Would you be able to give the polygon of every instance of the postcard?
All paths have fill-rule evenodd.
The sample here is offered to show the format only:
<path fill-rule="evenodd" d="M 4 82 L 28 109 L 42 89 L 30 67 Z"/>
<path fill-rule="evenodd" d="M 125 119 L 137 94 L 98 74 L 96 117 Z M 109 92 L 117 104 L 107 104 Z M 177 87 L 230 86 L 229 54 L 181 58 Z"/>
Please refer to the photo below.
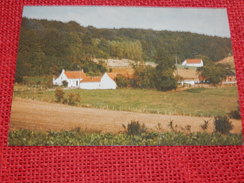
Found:
<path fill-rule="evenodd" d="M 242 128 L 234 61 L 227 14 L 227 10 L 222 8 L 179 8 L 145 7 L 59 6 L 24 6 L 18 51 L 8 142 L 10 146 L 125 146 L 164 146 L 187 145 L 242 145 Z"/>

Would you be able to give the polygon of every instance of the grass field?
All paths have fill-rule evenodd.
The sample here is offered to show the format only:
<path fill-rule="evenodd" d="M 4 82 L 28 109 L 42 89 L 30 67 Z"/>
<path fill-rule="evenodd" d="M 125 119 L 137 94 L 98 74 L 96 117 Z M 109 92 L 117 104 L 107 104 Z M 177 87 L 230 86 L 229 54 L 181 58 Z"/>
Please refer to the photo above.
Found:
<path fill-rule="evenodd" d="M 162 92 L 154 90 L 138 89 L 128 89 L 106 90 L 83 90 L 79 89 L 71 90 L 65 90 L 65 94 L 72 93 L 79 93 L 81 97 L 81 102 L 76 106 L 100 108 L 114 110 L 129 111 L 149 113 L 167 114 L 174 115 L 201 116 L 210 116 L 223 115 L 237 108 L 237 87 L 227 87 L 225 88 L 195 88 L 182 91 L 176 91 Z M 50 102 L 55 102 L 55 92 L 46 90 L 25 90 L 21 91 L 19 88 L 14 92 L 14 96 L 18 97 Z"/>

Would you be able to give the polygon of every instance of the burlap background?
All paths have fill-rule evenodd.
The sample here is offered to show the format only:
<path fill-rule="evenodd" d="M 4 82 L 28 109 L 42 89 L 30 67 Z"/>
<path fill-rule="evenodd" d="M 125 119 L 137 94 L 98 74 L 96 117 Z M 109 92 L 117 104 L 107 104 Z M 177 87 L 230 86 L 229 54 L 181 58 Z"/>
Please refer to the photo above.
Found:
<path fill-rule="evenodd" d="M 244 80 L 243 76 L 244 70 L 244 0 L 151 0 L 42 0 L 0 0 L 0 182 L 5 183 L 13 183 L 18 182 L 22 183 L 63 182 L 91 182 L 95 183 L 100 182 L 156 182 L 160 183 L 165 182 L 171 183 L 192 182 L 199 182 L 203 183 L 214 182 L 228 182 L 232 183 L 237 182 L 244 182 L 244 147 L 238 146 L 204 147 L 198 146 L 164 147 L 7 147 L 7 136 L 12 96 L 15 67 L 21 19 L 22 9 L 24 5 L 115 5 L 138 6 L 158 6 L 191 7 L 220 7 L 228 9 L 229 21 L 230 25 L 234 56 L 237 69 L 238 85 L 242 114 L 244 111 Z"/>

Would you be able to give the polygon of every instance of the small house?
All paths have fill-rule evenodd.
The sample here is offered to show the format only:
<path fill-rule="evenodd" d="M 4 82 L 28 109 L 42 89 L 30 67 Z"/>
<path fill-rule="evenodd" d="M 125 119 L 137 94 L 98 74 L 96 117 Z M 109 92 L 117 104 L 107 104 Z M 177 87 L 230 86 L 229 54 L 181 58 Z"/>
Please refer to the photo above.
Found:
<path fill-rule="evenodd" d="M 53 78 L 53 85 L 63 86 L 66 81 L 68 89 L 69 88 L 73 88 L 90 89 L 116 89 L 117 87 L 117 85 L 115 81 L 106 73 L 103 74 L 103 76 L 95 76 L 97 77 L 88 76 L 82 71 L 66 71 L 63 69 L 61 73 L 57 78 Z"/>
<path fill-rule="evenodd" d="M 201 59 L 187 59 L 183 61 L 182 66 L 189 67 L 203 67 L 203 60 Z"/>
<path fill-rule="evenodd" d="M 67 87 L 72 88 L 79 88 L 80 82 L 82 79 L 86 78 L 86 74 L 85 74 L 82 69 L 82 71 L 66 71 L 63 69 L 61 73 L 56 79 L 54 77 L 53 80 L 53 85 L 57 85 L 60 86 L 64 84 L 64 82 L 67 82 Z"/>
<path fill-rule="evenodd" d="M 87 77 L 84 79 L 80 81 L 80 88 L 83 89 L 116 89 L 117 87 L 117 85 L 115 81 L 106 73 L 102 76 L 96 77 Z"/>

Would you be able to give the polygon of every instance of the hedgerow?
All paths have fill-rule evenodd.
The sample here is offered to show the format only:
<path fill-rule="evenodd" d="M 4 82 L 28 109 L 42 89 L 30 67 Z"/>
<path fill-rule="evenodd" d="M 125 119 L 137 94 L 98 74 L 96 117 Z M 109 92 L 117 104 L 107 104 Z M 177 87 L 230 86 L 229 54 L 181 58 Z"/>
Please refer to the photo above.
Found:
<path fill-rule="evenodd" d="M 78 130 L 74 130 L 57 132 L 50 132 L 52 131 L 46 133 L 42 132 L 37 132 L 24 129 L 12 131 L 9 134 L 9 145 L 20 146 L 18 145 L 41 146 L 90 146 L 113 145 L 128 145 L 145 146 L 143 145 L 151 146 L 155 146 L 162 145 L 166 146 L 177 145 L 242 145 L 242 134 L 233 134 L 223 135 L 219 133 L 211 133 L 211 134 L 204 132 L 190 133 L 186 134 L 181 132 L 148 132 L 142 133 L 138 135 L 129 135 L 125 133 L 116 134 L 108 133 L 90 133 Z"/>

